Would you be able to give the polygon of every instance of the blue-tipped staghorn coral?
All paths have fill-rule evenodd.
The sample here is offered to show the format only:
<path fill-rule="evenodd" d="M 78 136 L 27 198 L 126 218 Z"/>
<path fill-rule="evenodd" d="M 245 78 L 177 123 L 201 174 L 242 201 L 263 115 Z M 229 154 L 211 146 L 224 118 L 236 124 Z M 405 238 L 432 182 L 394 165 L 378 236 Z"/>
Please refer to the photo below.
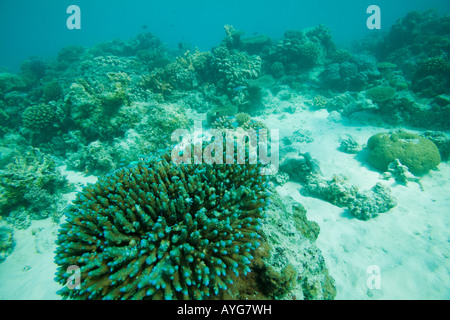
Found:
<path fill-rule="evenodd" d="M 55 280 L 64 285 L 71 274 L 66 271 L 70 265 L 80 266 L 80 289 L 63 288 L 59 293 L 64 297 L 84 299 L 205 299 L 216 295 L 232 283 L 232 276 L 242 276 L 248 274 L 252 255 L 261 242 L 260 230 L 269 193 L 265 191 L 267 182 L 266 177 L 260 174 L 261 164 L 176 164 L 171 160 L 170 152 L 165 152 L 158 158 L 144 160 L 132 166 L 118 170 L 99 179 L 97 183 L 89 185 L 81 191 L 67 213 L 67 221 L 63 224 L 58 237 L 55 261 L 59 266 Z"/>

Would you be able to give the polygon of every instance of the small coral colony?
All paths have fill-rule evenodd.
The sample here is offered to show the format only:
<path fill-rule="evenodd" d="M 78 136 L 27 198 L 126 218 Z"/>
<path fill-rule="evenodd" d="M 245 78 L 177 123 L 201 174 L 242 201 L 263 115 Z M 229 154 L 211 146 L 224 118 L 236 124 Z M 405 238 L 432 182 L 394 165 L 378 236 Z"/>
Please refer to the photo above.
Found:
<path fill-rule="evenodd" d="M 31 58 L 23 62 L 19 74 L 0 72 L 0 213 L 5 225 L 0 230 L 0 259 L 4 261 L 14 248 L 14 229 L 28 229 L 34 220 L 50 218 L 60 225 L 55 247 L 56 281 L 61 284 L 60 295 L 65 298 L 86 299 L 147 299 L 276 298 L 333 299 L 336 294 L 334 282 L 315 243 L 319 230 L 318 225 L 306 219 L 306 210 L 298 203 L 282 203 L 274 187 L 292 180 L 302 185 L 302 193 L 348 209 L 349 213 L 362 220 L 372 219 L 396 206 L 397 202 L 388 186 L 379 183 L 365 193 L 337 174 L 331 180 L 323 176 L 314 154 L 298 152 L 293 146 L 296 142 L 307 143 L 313 140 L 310 131 L 298 129 L 290 136 L 280 137 L 280 168 L 274 176 L 259 174 L 265 163 L 249 161 L 249 146 L 245 148 L 245 162 L 240 164 L 174 163 L 171 158 L 171 134 L 178 129 L 191 129 L 195 120 L 203 120 L 203 128 L 225 130 L 271 129 L 264 120 L 267 114 L 296 114 L 296 108 L 281 109 L 272 101 L 287 101 L 300 96 L 311 111 L 325 109 L 337 119 L 364 119 L 381 130 L 361 146 L 352 136 L 340 141 L 339 151 L 351 154 L 365 152 L 371 169 L 404 184 L 410 181 L 421 182 L 419 178 L 449 158 L 450 141 L 445 131 L 450 129 L 450 17 L 427 11 L 410 13 L 396 22 L 384 37 L 362 39 L 349 49 L 339 48 L 333 41 L 328 28 L 322 25 L 303 30 L 289 30 L 278 40 L 262 35 L 248 35 L 227 24 L 224 39 L 209 51 L 171 49 L 149 32 L 128 40 L 116 40 L 100 43 L 91 48 L 73 46 L 62 48 L 55 59 Z M 72 184 L 60 170 L 63 165 L 69 170 L 99 177 L 97 182 L 80 187 Z M 70 266 L 79 267 L 80 281 L 75 287 L 69 286 Z M 303 243 L 302 252 L 285 247 L 288 242 Z M 282 250 L 293 250 L 295 259 L 280 258 Z M 384 129 L 402 127 L 417 128 L 423 133 Z M 225 156 L 226 148 L 217 148 L 214 156 Z M 76 191 L 76 199 L 69 202 L 64 195 Z M 286 226 L 279 228 L 280 220 L 285 220 Z M 209 146 L 203 142 L 202 153 Z M 230 157 L 237 159 L 236 149 Z"/>

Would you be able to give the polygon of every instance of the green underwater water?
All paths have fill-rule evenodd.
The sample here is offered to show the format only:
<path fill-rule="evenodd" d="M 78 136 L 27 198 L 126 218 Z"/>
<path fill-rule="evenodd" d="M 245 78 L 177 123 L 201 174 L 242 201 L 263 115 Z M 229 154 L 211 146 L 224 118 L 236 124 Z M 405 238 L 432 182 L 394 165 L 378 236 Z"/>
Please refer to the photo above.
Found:
<path fill-rule="evenodd" d="M 14 290 L 0 292 L 1 299 L 28 299 L 27 291 L 38 286 L 25 273 L 37 271 L 42 260 L 51 271 L 40 273 L 39 287 L 51 288 L 30 296 L 39 299 L 282 299 L 449 299 L 448 272 L 448 161 L 450 153 L 450 17 L 430 10 L 409 12 L 381 36 L 368 36 L 345 47 L 334 42 L 331 29 L 323 24 L 299 30 L 286 30 L 280 38 L 240 30 L 238 26 L 224 25 L 222 40 L 207 51 L 182 42 L 174 49 L 145 27 L 135 37 L 101 42 L 91 46 L 67 45 L 52 58 L 32 57 L 22 62 L 18 74 L 0 69 L 0 283 Z M 330 221 L 342 223 L 342 241 L 347 227 L 356 228 L 364 235 L 332 249 Z M 406 244 L 378 244 L 377 228 L 389 231 L 396 241 L 422 238 L 416 252 Z M 419 293 L 422 284 L 412 276 L 419 268 L 413 258 L 427 255 L 425 276 L 430 284 Z M 396 288 L 392 269 L 403 267 L 411 277 L 398 282 L 417 292 Z M 349 254 L 360 240 L 380 260 Z M 407 203 L 423 203 L 417 212 L 432 212 L 414 226 L 415 215 Z M 399 239 L 387 221 L 395 222 L 406 237 Z M 365 269 L 351 272 L 351 263 L 361 258 Z M 190 137 L 185 149 L 180 137 Z M 251 156 L 255 144 L 258 148 L 255 161 Z M 385 280 L 379 286 L 380 269 Z M 229 153 L 226 143 L 236 147 Z M 245 142 L 240 155 L 239 142 Z M 373 248 L 368 235 L 374 235 Z M 237 135 L 235 143 L 228 134 Z M 358 273 L 359 283 L 352 283 Z"/>

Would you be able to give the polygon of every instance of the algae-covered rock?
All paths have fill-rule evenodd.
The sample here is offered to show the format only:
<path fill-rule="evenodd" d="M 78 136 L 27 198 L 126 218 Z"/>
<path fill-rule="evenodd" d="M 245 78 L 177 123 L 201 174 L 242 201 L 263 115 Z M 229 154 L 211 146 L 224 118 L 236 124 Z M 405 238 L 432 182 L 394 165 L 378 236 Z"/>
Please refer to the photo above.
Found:
<path fill-rule="evenodd" d="M 368 157 L 368 162 L 377 169 L 384 172 L 388 169 L 388 165 L 396 159 L 399 159 L 402 164 L 407 166 L 412 174 L 423 174 L 434 168 L 440 163 L 441 159 L 438 148 L 432 141 L 415 134 L 403 132 L 397 133 L 378 133 L 369 138 L 367 146 L 369 152 Z"/>
<path fill-rule="evenodd" d="M 271 44 L 272 40 L 271 42 L 271 38 L 265 35 L 261 34 L 259 35 L 252 36 L 245 38 L 241 39 L 241 47 L 251 53 L 257 53 L 263 50 L 263 48 Z"/>
<path fill-rule="evenodd" d="M 13 237 L 13 229 L 6 227 L 1 227 L 0 230 L 0 263 L 4 261 L 9 254 L 13 251 L 15 244 Z"/>
<path fill-rule="evenodd" d="M 316 241 L 320 232 L 320 227 L 318 223 L 314 221 L 309 221 L 307 218 L 307 211 L 302 204 L 298 203 L 299 204 L 293 204 L 292 208 L 293 216 L 294 223 L 297 230 L 301 232 L 302 235 L 312 241 Z"/>
<path fill-rule="evenodd" d="M 325 259 L 316 244 L 316 240 L 320 230 L 316 223 L 308 220 L 308 216 L 305 208 L 291 198 L 281 198 L 275 191 L 271 197 L 266 219 L 263 224 L 262 230 L 267 237 L 267 241 L 271 248 L 269 257 L 264 258 L 265 266 L 262 270 L 255 270 L 259 275 L 258 285 L 270 298 L 317 300 L 333 300 L 336 295 L 335 281 L 328 271 Z"/>
<path fill-rule="evenodd" d="M 300 182 L 306 182 L 311 174 L 316 174 L 320 173 L 320 169 L 316 160 L 311 158 L 309 153 L 302 154 L 298 154 L 294 152 L 289 152 L 284 158 L 281 162 L 280 167 L 280 171 L 287 173 L 292 180 Z"/>
<path fill-rule="evenodd" d="M 273 267 L 269 265 L 265 265 L 262 271 L 260 272 L 258 281 L 264 285 L 262 290 L 265 295 L 269 297 L 281 298 L 285 296 L 292 288 L 295 284 L 297 276 L 297 272 L 291 264 L 287 264 L 280 272 L 276 271 Z"/>

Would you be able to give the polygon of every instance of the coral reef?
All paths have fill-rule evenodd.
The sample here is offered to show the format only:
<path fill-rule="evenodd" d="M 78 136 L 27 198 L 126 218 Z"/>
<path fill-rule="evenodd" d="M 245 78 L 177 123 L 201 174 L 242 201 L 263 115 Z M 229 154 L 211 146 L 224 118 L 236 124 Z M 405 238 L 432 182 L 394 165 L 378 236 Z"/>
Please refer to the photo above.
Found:
<path fill-rule="evenodd" d="M 171 62 L 162 67 L 155 68 L 151 73 L 143 75 L 141 79 L 140 85 L 145 88 L 148 88 L 156 93 L 161 93 L 165 99 L 169 99 L 179 91 L 184 91 L 191 90 L 210 80 L 212 72 L 210 69 L 212 60 L 212 56 L 210 52 L 201 52 L 197 50 L 194 52 L 186 51 L 183 56 L 178 56 L 173 63 Z"/>
<path fill-rule="evenodd" d="M 116 168 L 116 165 L 114 161 L 113 157 L 109 152 L 109 146 L 105 143 L 103 143 L 97 140 L 98 141 L 91 142 L 88 146 L 83 146 L 75 153 L 68 154 L 68 158 L 69 168 L 92 174 L 99 173 L 109 172 Z"/>
<path fill-rule="evenodd" d="M 126 130 L 137 125 L 142 118 L 144 112 L 141 105 L 137 105 L 132 102 L 129 94 L 130 88 L 127 86 L 130 80 L 127 74 L 122 72 L 108 72 L 106 76 L 105 84 L 96 87 L 90 82 L 83 78 L 76 79 L 70 86 L 67 94 L 64 99 L 66 112 L 65 113 L 65 130 L 70 129 L 73 131 L 80 131 L 84 140 L 88 143 L 97 140 L 109 140 L 115 137 L 123 135 Z"/>
<path fill-rule="evenodd" d="M 450 93 L 449 88 L 449 67 L 448 57 L 450 53 L 450 44 L 448 40 L 450 34 L 448 27 L 449 15 L 438 16 L 437 12 L 433 10 L 428 10 L 422 12 L 414 11 L 407 14 L 404 18 L 398 19 L 396 23 L 392 26 L 388 34 L 378 45 L 375 51 L 380 61 L 390 62 L 396 64 L 403 73 L 406 79 L 412 82 L 412 90 L 421 96 L 431 98 L 439 94 Z"/>
<path fill-rule="evenodd" d="M 272 179 L 271 180 L 275 183 L 279 185 L 283 185 L 289 181 L 289 175 L 285 172 L 278 172 L 274 175 L 272 175 Z"/>
<path fill-rule="evenodd" d="M 352 56 L 351 52 L 345 49 L 337 49 L 336 51 L 332 53 L 331 57 L 332 61 L 337 63 L 341 63 L 352 60 Z"/>
<path fill-rule="evenodd" d="M 10 225 L 14 227 L 15 229 L 22 230 L 29 228 L 31 225 L 31 218 L 29 214 L 24 210 L 19 209 L 17 210 L 11 211 L 9 215 L 5 218 L 5 221 Z"/>
<path fill-rule="evenodd" d="M 448 60 L 441 56 L 437 56 L 439 57 L 432 57 L 428 58 L 421 63 L 420 64 L 417 73 L 425 76 L 429 75 L 444 74 L 448 71 L 450 65 Z"/>
<path fill-rule="evenodd" d="M 30 59 L 22 62 L 20 66 L 21 70 L 20 75 L 27 88 L 38 85 L 41 79 L 46 75 L 49 68 L 48 63 L 41 58 L 35 57 L 31 57 Z"/>
<path fill-rule="evenodd" d="M 96 57 L 101 56 L 112 56 L 125 57 L 134 56 L 142 50 L 166 50 L 161 40 L 149 32 L 139 34 L 134 38 L 127 41 L 116 39 L 110 41 L 106 41 L 98 44 L 88 51 Z"/>
<path fill-rule="evenodd" d="M 220 120 L 220 118 L 224 118 L 225 119 L 228 117 L 236 115 L 239 111 L 238 112 L 238 107 L 230 103 L 228 104 L 222 104 L 224 100 L 222 100 L 220 105 L 215 106 L 210 109 L 207 113 L 206 115 L 207 119 L 207 123 L 212 126 L 216 120 L 222 121 Z"/>
<path fill-rule="evenodd" d="M 178 129 L 188 129 L 192 124 L 192 120 L 187 117 L 185 110 L 183 107 L 177 104 L 153 104 L 151 110 L 148 114 L 147 118 L 142 120 L 144 128 L 140 130 L 142 135 L 142 137 L 147 145 L 147 151 L 156 151 L 159 149 L 164 149 L 168 147 L 172 144 L 171 139 L 171 134 Z"/>
<path fill-rule="evenodd" d="M 62 48 L 55 59 L 32 57 L 22 63 L 19 75 L 0 70 L 0 219 L 17 229 L 26 229 L 37 219 L 51 217 L 57 222 L 65 208 L 68 220 L 61 225 L 55 261 L 59 266 L 55 280 L 66 285 L 68 265 L 79 265 L 83 274 L 81 289 L 59 291 L 64 298 L 113 299 L 333 299 L 337 291 L 316 243 L 320 229 L 317 223 L 308 220 L 305 208 L 291 199 L 280 199 L 273 187 L 291 181 L 301 183 L 301 194 L 316 197 L 346 210 L 357 219 L 368 220 L 395 207 L 396 201 L 388 186 L 379 183 L 369 190 L 362 191 L 341 175 L 324 177 L 317 162 L 307 151 L 315 147 L 313 132 L 309 131 L 314 122 L 303 125 L 302 112 L 315 111 L 314 118 L 334 123 L 369 124 L 385 128 L 412 126 L 423 134 L 383 133 L 370 137 L 366 151 L 352 136 L 341 137 L 338 149 L 357 159 L 367 155 L 367 162 L 382 172 L 380 179 L 395 179 L 394 187 L 411 182 L 421 183 L 419 177 L 450 157 L 450 140 L 447 131 L 450 127 L 450 18 L 431 11 L 410 13 L 396 22 L 387 34 L 381 34 L 359 42 L 360 50 L 339 48 L 333 42 L 330 29 L 322 25 L 302 30 L 287 30 L 280 40 L 255 33 L 244 38 L 245 31 L 226 24 L 224 40 L 210 50 L 202 52 L 185 42 L 172 49 L 151 33 L 145 33 L 128 40 L 112 40 L 87 48 L 73 46 Z M 294 118 L 301 124 L 283 131 L 280 171 L 269 180 L 257 174 L 260 165 L 229 166 L 197 164 L 175 165 L 164 150 L 172 146 L 171 135 L 176 129 L 191 129 L 194 119 L 223 133 L 227 130 L 267 129 L 265 122 Z M 69 209 L 61 194 L 69 189 L 56 164 L 84 174 L 100 176 L 98 182 L 83 189 Z M 0 229 L 0 261 L 8 254 L 13 246 L 12 231 Z M 50 246 L 51 241 L 36 245 L 37 252 L 45 252 Z M 33 229 L 32 235 L 40 235 L 39 229 Z"/>

